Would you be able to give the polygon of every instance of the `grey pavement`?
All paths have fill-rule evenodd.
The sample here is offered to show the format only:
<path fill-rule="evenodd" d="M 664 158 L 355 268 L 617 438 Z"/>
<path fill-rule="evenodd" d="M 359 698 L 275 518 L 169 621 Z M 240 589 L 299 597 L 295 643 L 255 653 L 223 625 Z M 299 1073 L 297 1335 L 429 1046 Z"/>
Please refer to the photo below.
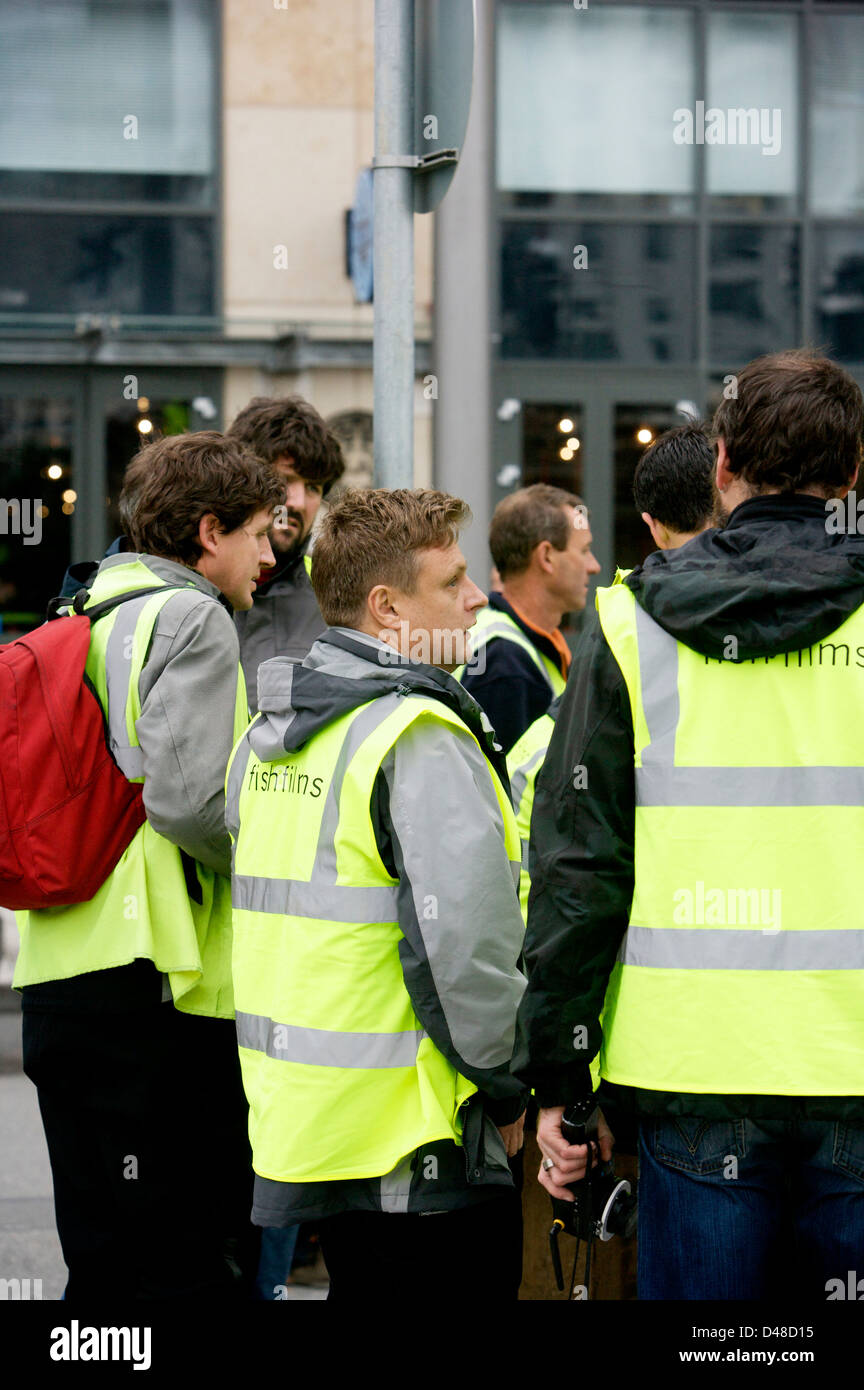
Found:
<path fill-rule="evenodd" d="M 56 1231 L 50 1165 L 34 1086 L 21 1072 L 21 1019 L 16 996 L 0 987 L 0 1279 L 41 1280 L 41 1297 L 50 1300 L 59 1299 L 66 1284 L 66 1268 Z M 326 1288 L 288 1285 L 285 1301 L 314 1301 L 326 1299 Z M 0 1299 L 9 1296 L 6 1284 L 0 1284 Z"/>
<path fill-rule="evenodd" d="M 42 1299 L 60 1299 L 66 1281 L 66 1269 L 55 1227 L 50 1165 L 42 1129 L 35 1089 L 20 1070 L 20 1012 L 3 1010 L 0 1014 L 0 1134 L 3 1138 L 0 1153 L 0 1279 L 41 1280 Z"/>

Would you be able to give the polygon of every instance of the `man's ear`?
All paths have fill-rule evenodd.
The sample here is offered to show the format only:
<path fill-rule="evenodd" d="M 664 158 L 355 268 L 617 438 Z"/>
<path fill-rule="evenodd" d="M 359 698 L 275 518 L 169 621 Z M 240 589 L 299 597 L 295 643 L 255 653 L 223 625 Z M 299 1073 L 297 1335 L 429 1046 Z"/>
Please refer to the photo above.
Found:
<path fill-rule="evenodd" d="M 199 519 L 198 538 L 203 553 L 215 554 L 218 548 L 218 536 L 223 533 L 223 528 L 214 513 L 206 513 Z"/>
<path fill-rule="evenodd" d="M 394 602 L 394 592 L 389 586 L 378 584 L 368 594 L 366 603 L 367 612 L 374 627 L 382 630 L 387 629 L 398 630 L 400 625 L 400 617 Z"/>
<path fill-rule="evenodd" d="M 553 563 L 551 557 L 552 552 L 554 548 L 549 540 L 542 540 L 535 548 L 533 552 L 533 557 L 535 558 L 540 569 L 544 573 L 550 573 L 553 569 Z"/>
<path fill-rule="evenodd" d="M 648 527 L 655 544 L 659 549 L 665 549 L 668 541 L 668 533 L 665 527 L 654 518 L 647 511 L 641 514 L 642 519 Z"/>
<path fill-rule="evenodd" d="M 724 491 L 735 479 L 737 475 L 730 468 L 728 455 L 724 439 L 720 437 L 717 442 L 716 484 L 719 491 Z"/>

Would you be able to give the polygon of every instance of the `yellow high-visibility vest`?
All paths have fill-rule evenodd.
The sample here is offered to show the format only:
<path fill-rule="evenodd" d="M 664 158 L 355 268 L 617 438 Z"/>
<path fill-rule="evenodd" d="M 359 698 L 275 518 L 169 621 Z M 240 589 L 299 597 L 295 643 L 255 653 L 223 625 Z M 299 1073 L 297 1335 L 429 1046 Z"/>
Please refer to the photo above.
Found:
<path fill-rule="evenodd" d="M 864 759 L 859 716 L 864 690 L 864 606 L 856 611 L 827 640 L 803 651 L 743 661 L 707 659 L 671 636 L 645 613 L 625 584 L 597 591 L 601 627 L 626 681 L 633 717 L 635 745 L 635 886 L 628 928 L 607 990 L 601 1072 L 612 1083 L 669 1092 L 786 1095 L 859 1095 L 864 1075 L 864 942 L 858 878 L 864 819 Z"/>
<path fill-rule="evenodd" d="M 249 1106 L 254 1169 L 263 1177 L 291 1183 L 384 1175 L 421 1144 L 440 1139 L 461 1140 L 461 1105 L 478 1089 L 439 1052 L 416 1016 L 402 975 L 397 900 L 398 883 L 381 860 L 370 815 L 370 800 L 381 763 L 402 733 L 418 718 L 433 718 L 466 734 L 466 724 L 434 698 L 393 693 L 361 705 L 323 727 L 298 750 L 265 762 L 253 750 L 254 723 L 234 749 L 227 779 L 228 827 L 235 841 L 233 880 L 234 978 L 241 1066 Z M 505 790 L 489 763 L 514 880 L 519 871 L 519 831 Z"/>
<path fill-rule="evenodd" d="M 479 668 L 478 655 L 488 643 L 494 640 L 507 640 L 519 647 L 529 656 L 550 687 L 550 701 L 565 690 L 566 681 L 555 663 L 537 648 L 510 615 L 502 611 L 487 607 L 479 611 L 475 626 L 470 629 L 470 637 L 473 656 L 469 666 L 462 665 L 453 672 L 455 678 L 461 681 L 466 673 Z"/>

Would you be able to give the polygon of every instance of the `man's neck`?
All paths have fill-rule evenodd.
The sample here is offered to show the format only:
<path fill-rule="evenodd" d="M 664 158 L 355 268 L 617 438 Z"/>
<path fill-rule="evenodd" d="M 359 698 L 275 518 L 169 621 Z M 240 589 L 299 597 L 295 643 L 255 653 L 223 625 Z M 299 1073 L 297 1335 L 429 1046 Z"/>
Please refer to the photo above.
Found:
<path fill-rule="evenodd" d="M 529 624 L 545 632 L 553 632 L 558 628 L 563 616 L 563 612 L 558 601 L 544 590 L 542 586 L 527 576 L 520 576 L 502 583 L 500 591 L 507 602 L 511 604 Z"/>

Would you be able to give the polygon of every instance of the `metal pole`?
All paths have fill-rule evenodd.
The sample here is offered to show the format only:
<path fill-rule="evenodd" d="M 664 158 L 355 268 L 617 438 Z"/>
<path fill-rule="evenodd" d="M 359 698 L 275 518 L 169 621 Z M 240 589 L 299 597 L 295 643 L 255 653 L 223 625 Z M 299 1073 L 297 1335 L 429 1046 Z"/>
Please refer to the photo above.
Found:
<path fill-rule="evenodd" d="M 459 540 L 472 577 L 484 590 L 488 584 L 491 561 L 488 549 L 492 486 L 492 387 L 490 226 L 492 221 L 492 170 L 494 151 L 492 124 L 492 75 L 494 32 L 493 0 L 477 0 L 473 85 L 469 120 L 459 165 L 451 187 L 435 215 L 434 355 L 439 394 L 434 417 L 435 486 L 467 499 L 475 519 Z"/>
<path fill-rule="evenodd" d="M 414 0 L 375 0 L 375 146 L 373 255 L 374 261 L 374 441 L 376 482 L 380 487 L 413 487 L 414 379 L 414 262 L 412 169 L 404 166 L 390 166 L 386 161 L 414 154 Z"/>

